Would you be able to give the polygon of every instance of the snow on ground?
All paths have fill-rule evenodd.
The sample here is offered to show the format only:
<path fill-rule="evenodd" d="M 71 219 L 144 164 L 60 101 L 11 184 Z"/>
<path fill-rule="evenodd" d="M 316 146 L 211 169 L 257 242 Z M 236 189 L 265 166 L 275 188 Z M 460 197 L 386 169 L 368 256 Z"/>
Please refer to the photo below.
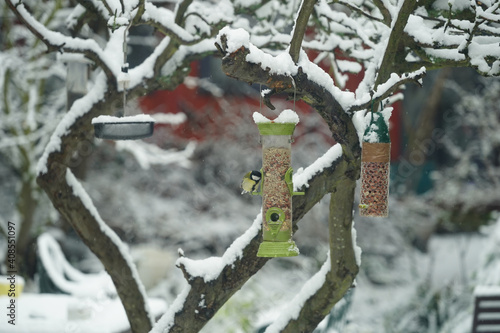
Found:
<path fill-rule="evenodd" d="M 125 311 L 119 299 L 99 298 L 101 299 L 79 298 L 68 295 L 42 294 L 22 293 L 16 300 L 16 318 L 15 325 L 10 325 L 4 317 L 0 322 L 0 332 L 5 333 L 108 333 L 123 332 L 129 328 L 128 322 Z M 165 301 L 158 299 L 150 299 L 148 302 L 153 314 L 157 316 L 167 310 Z M 0 295 L 0 308 L 5 309 L 10 302 L 10 298 Z"/>

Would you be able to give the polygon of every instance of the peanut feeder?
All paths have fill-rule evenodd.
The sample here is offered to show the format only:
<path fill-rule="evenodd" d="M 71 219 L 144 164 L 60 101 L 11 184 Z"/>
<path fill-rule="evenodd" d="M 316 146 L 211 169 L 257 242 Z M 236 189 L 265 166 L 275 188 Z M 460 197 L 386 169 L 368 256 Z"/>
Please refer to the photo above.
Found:
<path fill-rule="evenodd" d="M 262 214 L 263 220 L 263 240 L 256 256 L 263 257 L 286 257 L 298 255 L 299 251 L 292 239 L 292 196 L 305 194 L 301 192 L 293 192 L 291 160 L 291 149 L 292 135 L 299 120 L 297 114 L 291 110 L 284 110 L 273 122 L 258 113 L 254 113 L 254 119 L 261 135 L 263 152 L 263 159 L 261 191 L 263 202 Z"/>
<path fill-rule="evenodd" d="M 384 118 L 380 113 L 371 112 L 371 121 L 364 134 L 362 145 L 361 172 L 361 191 L 359 208 L 361 216 L 377 217 L 388 217 L 388 212 L 389 177 L 390 171 L 390 147 L 391 147 L 388 127 Z"/>

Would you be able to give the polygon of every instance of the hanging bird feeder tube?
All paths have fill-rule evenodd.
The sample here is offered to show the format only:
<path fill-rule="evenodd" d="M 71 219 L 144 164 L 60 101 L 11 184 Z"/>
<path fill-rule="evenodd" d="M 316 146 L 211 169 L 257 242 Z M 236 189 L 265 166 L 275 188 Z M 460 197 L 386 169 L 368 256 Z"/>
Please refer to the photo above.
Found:
<path fill-rule="evenodd" d="M 261 136 L 263 160 L 261 187 L 263 202 L 262 214 L 263 220 L 263 239 L 257 255 L 261 257 L 281 257 L 296 256 L 299 252 L 292 238 L 292 196 L 304 193 L 293 192 L 291 160 L 291 145 L 293 132 L 298 121 L 298 116 L 296 121 L 288 122 L 256 122 Z M 290 110 L 284 110 L 285 114 L 296 114 Z"/>
<path fill-rule="evenodd" d="M 361 185 L 360 202 L 359 206 L 360 210 L 360 216 L 371 217 L 388 217 L 389 180 L 390 178 L 390 151 L 391 147 L 388 126 L 382 114 L 371 112 L 371 120 L 364 134 L 362 145 L 361 172 Z"/>

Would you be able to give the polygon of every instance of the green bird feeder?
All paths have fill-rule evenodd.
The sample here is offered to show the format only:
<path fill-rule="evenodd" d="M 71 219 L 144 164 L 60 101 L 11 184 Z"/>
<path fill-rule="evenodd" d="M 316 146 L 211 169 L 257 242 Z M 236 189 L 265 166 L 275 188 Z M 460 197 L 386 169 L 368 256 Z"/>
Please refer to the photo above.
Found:
<path fill-rule="evenodd" d="M 291 147 L 292 137 L 295 127 L 299 120 L 297 114 L 291 110 L 284 110 L 273 122 L 258 113 L 254 113 L 254 119 L 261 135 L 263 158 L 261 193 L 263 200 L 262 216 L 263 232 L 263 240 L 256 256 L 263 257 L 285 257 L 296 256 L 300 253 L 292 238 L 292 196 L 305 194 L 301 192 L 293 192 L 291 160 Z"/>
<path fill-rule="evenodd" d="M 390 168 L 390 152 L 391 146 L 388 127 L 383 115 L 378 112 L 371 112 L 371 121 L 364 134 L 362 145 L 361 172 L 361 188 L 359 210 L 360 208 L 360 216 L 371 217 L 388 217 L 388 211 L 389 182 Z"/>

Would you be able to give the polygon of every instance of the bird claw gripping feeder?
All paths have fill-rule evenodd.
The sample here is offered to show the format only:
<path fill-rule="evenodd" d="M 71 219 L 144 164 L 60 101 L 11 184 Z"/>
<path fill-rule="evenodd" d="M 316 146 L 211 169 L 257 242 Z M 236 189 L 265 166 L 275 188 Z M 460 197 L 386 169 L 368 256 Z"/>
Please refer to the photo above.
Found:
<path fill-rule="evenodd" d="M 388 126 L 384 117 L 380 112 L 375 112 L 371 111 L 371 121 L 364 134 L 362 145 L 361 170 L 361 191 L 359 209 L 360 207 L 360 216 L 373 217 L 388 217 L 388 211 L 389 178 L 390 168 L 390 146 L 391 148 Z"/>
<path fill-rule="evenodd" d="M 263 151 L 263 166 L 261 170 L 262 177 L 261 182 L 261 193 L 263 200 L 262 216 L 263 220 L 263 241 L 260 245 L 257 256 L 262 257 L 285 257 L 296 256 L 300 253 L 292 238 L 292 196 L 305 194 L 301 192 L 293 192 L 291 160 L 291 149 L 292 135 L 299 118 L 293 110 L 284 110 L 273 122 L 257 112 L 254 113 L 253 118 L 260 132 Z"/>
<path fill-rule="evenodd" d="M 102 115 L 91 120 L 94 127 L 95 137 L 103 139 L 116 140 L 133 140 L 140 139 L 152 136 L 154 129 L 155 120 L 151 116 L 143 114 L 138 115 L 117 117 Z M 118 88 L 123 90 L 123 112 L 125 115 L 126 103 L 126 93 L 130 83 L 130 78 L 128 73 L 127 52 L 127 44 L 126 42 L 127 32 L 130 26 L 129 24 L 124 31 L 124 40 L 123 44 L 124 62 L 121 68 L 121 72 L 117 79 Z"/>

